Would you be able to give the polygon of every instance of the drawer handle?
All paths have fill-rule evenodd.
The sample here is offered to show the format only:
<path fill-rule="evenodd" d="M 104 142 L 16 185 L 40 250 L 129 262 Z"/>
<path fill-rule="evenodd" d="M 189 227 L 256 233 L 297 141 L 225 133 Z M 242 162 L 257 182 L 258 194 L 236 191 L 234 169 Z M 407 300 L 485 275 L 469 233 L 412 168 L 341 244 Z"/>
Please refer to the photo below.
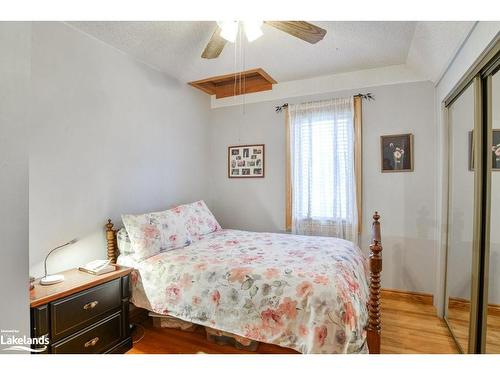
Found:
<path fill-rule="evenodd" d="M 94 301 L 89 303 L 88 303 L 83 306 L 83 309 L 86 310 L 91 310 L 97 306 L 98 305 L 98 301 Z"/>
<path fill-rule="evenodd" d="M 84 345 L 85 348 L 92 347 L 96 345 L 99 340 L 99 337 L 96 337 L 86 342 Z"/>

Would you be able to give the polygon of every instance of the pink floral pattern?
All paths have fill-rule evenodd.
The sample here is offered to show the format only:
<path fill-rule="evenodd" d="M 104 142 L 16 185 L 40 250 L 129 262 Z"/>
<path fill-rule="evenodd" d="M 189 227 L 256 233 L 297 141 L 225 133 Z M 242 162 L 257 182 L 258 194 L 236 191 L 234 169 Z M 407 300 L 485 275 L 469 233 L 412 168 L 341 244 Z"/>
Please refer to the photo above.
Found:
<path fill-rule="evenodd" d="M 218 230 L 183 249 L 162 253 L 140 262 L 133 263 L 135 270 L 132 275 L 132 302 L 140 307 L 255 340 L 292 348 L 303 353 L 353 353 L 366 352 L 366 335 L 368 288 L 366 259 L 360 249 L 350 242 L 334 238 L 248 232 L 232 230 Z M 120 257 L 118 262 L 127 266 L 127 257 Z"/>
<path fill-rule="evenodd" d="M 176 214 L 169 210 L 165 211 L 136 215 L 122 215 L 122 219 L 131 244 L 129 251 L 132 257 L 136 260 L 141 260 L 157 254 L 161 252 L 183 247 L 191 244 L 191 239 L 182 219 L 179 219 Z M 127 241 L 124 236 L 121 241 L 120 247 L 124 247 L 123 243 Z"/>
<path fill-rule="evenodd" d="M 184 220 L 187 229 L 193 241 L 196 241 L 200 239 L 205 235 L 222 229 L 221 227 L 203 200 L 201 200 L 196 202 L 175 207 L 171 210 Z"/>

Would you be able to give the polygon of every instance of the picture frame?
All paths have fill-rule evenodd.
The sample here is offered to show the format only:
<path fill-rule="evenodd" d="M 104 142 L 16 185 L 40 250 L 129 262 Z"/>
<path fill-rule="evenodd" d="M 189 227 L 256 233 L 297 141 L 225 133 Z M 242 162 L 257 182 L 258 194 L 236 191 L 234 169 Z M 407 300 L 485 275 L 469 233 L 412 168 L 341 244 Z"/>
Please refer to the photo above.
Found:
<path fill-rule="evenodd" d="M 500 171 L 500 129 L 492 129 L 492 144 L 491 148 L 492 156 L 492 171 Z M 468 160 L 468 167 L 469 171 L 474 171 L 474 148 L 473 135 L 473 131 L 468 131 L 468 153 L 469 151 Z"/>
<path fill-rule="evenodd" d="M 250 145 L 246 145 L 228 146 L 228 178 L 265 178 L 265 144 L 252 144 Z"/>
<path fill-rule="evenodd" d="M 380 137 L 381 153 L 381 173 L 406 172 L 414 172 L 413 134 L 407 132 L 406 134 L 384 135 Z"/>

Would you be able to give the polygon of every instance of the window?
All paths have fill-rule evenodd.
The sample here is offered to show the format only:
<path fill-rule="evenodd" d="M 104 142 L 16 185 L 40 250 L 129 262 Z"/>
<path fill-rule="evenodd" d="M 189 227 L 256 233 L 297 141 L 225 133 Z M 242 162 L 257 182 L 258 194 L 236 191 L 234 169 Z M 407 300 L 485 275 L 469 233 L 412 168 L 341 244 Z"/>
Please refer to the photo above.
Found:
<path fill-rule="evenodd" d="M 288 125 L 289 137 L 289 152 L 291 195 L 290 200 L 291 230 L 298 234 L 334 236 L 356 241 L 358 217 L 355 164 L 355 142 L 354 111 L 352 98 L 337 99 L 289 106 L 289 121 Z"/>

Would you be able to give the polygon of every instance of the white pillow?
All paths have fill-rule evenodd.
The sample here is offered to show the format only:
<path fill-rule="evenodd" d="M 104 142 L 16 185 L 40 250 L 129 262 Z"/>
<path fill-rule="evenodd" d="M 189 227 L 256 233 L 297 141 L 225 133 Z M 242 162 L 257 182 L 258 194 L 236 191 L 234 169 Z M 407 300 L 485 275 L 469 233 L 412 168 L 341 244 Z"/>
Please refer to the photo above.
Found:
<path fill-rule="evenodd" d="M 183 219 L 170 210 L 165 211 L 136 215 L 122 215 L 122 219 L 131 242 L 133 252 L 132 256 L 137 260 L 141 260 L 157 254 L 161 252 L 184 247 L 191 243 L 191 238 L 187 230 Z"/>
<path fill-rule="evenodd" d="M 131 241 L 125 228 L 123 226 L 117 233 L 117 244 L 120 255 L 131 255 L 133 252 Z"/>
<path fill-rule="evenodd" d="M 205 235 L 222 229 L 212 213 L 208 208 L 203 200 L 179 206 L 172 209 L 171 210 L 184 219 L 186 227 L 192 240 L 195 241 L 200 239 Z"/>

